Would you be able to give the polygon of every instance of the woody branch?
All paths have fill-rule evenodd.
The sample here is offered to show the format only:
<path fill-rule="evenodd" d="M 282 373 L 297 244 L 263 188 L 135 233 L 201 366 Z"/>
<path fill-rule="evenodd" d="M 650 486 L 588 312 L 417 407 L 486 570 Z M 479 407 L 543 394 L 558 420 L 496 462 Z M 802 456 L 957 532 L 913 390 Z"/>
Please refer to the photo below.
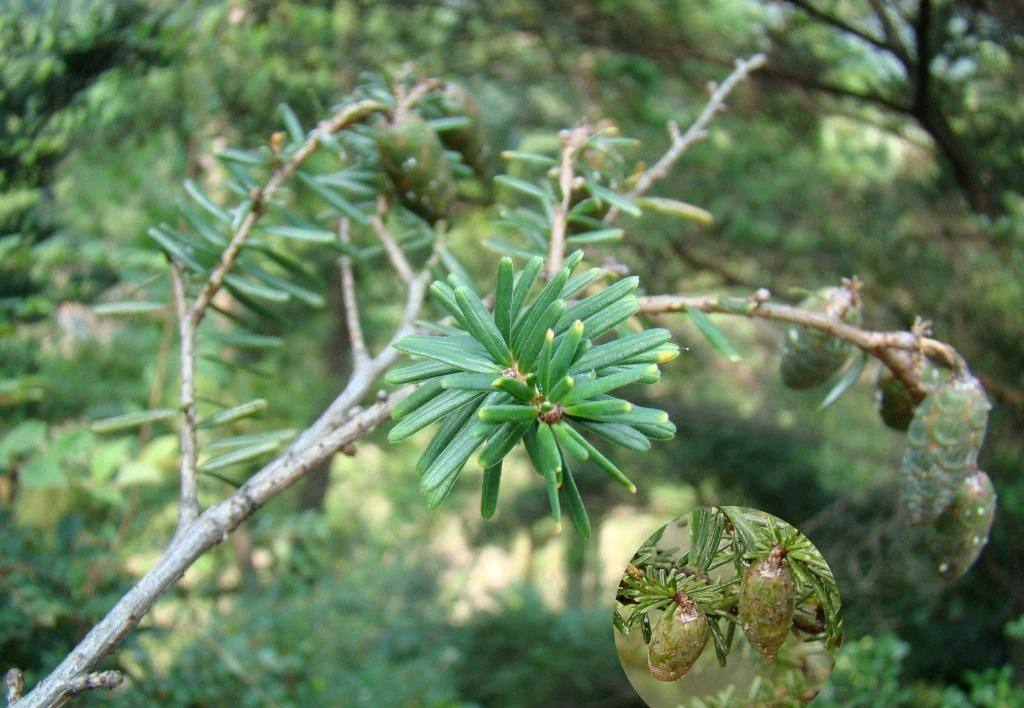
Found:
<path fill-rule="evenodd" d="M 271 198 L 315 150 L 323 133 L 334 133 L 383 108 L 374 101 L 365 101 L 343 108 L 317 128 L 289 160 L 275 169 L 266 185 L 252 192 L 252 209 L 235 232 L 192 304 L 188 302 L 186 279 L 181 265 L 171 261 L 171 280 L 181 339 L 181 493 L 178 530 L 157 561 L 93 628 L 50 674 L 22 698 L 21 672 L 9 671 L 7 682 L 9 705 L 21 708 L 62 705 L 81 692 L 96 688 L 113 688 L 123 681 L 118 671 L 93 671 L 141 621 L 159 598 L 179 580 L 198 558 L 226 539 L 228 535 L 255 512 L 313 468 L 370 431 L 389 417 L 392 407 L 413 389 L 408 387 L 389 394 L 379 394 L 375 402 L 364 409 L 358 407 L 399 354 L 391 344 L 411 331 L 426 296 L 432 258 L 419 273 L 414 273 L 400 250 L 388 253 L 391 263 L 407 286 L 403 314 L 391 339 L 374 357 L 366 353 L 355 296 L 355 278 L 350 260 L 341 261 L 343 295 L 356 365 L 342 390 L 328 408 L 281 453 L 220 502 L 202 511 L 197 498 L 195 427 L 195 338 L 197 329 Z M 339 238 L 345 241 L 347 227 L 344 221 L 339 226 Z M 391 235 L 374 228 L 382 242 Z M 362 346 L 362 357 L 355 353 Z"/>
<path fill-rule="evenodd" d="M 928 393 L 920 377 L 918 364 L 921 356 L 937 359 L 954 369 L 966 371 L 966 363 L 961 355 L 950 345 L 927 336 L 927 324 L 920 321 L 909 331 L 879 331 L 864 329 L 844 322 L 834 314 L 813 312 L 799 307 L 768 302 L 770 294 L 766 289 L 761 289 L 747 298 L 733 298 L 711 295 L 656 295 L 640 297 L 639 312 L 647 314 L 682 312 L 697 310 L 707 313 L 718 313 L 790 323 L 826 332 L 850 343 L 880 360 L 907 388 L 918 401 Z"/>

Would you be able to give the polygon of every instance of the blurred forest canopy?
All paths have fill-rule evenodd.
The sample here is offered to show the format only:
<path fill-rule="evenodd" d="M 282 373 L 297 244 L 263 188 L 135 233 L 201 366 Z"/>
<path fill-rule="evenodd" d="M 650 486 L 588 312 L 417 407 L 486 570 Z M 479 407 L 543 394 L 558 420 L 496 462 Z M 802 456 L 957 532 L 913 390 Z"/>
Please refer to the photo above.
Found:
<path fill-rule="evenodd" d="M 716 219 L 704 227 L 652 215 L 633 225 L 616 258 L 640 275 L 647 293 L 749 292 L 763 286 L 780 295 L 858 274 L 865 284 L 866 321 L 877 328 L 906 328 L 918 313 L 964 354 L 995 402 L 982 462 L 1001 496 L 990 544 L 977 565 L 956 584 L 940 583 L 897 515 L 894 490 L 902 439 L 877 421 L 869 377 L 827 413 L 815 413 L 818 397 L 784 390 L 776 373 L 780 327 L 722 322 L 745 358 L 735 365 L 712 353 L 686 320 L 663 319 L 692 350 L 667 367 L 648 404 L 669 410 L 681 433 L 647 454 L 633 499 L 597 475 L 585 478 L 595 540 L 553 534 L 543 494 L 527 486 L 489 523 L 478 520 L 475 484 L 459 485 L 443 510 L 426 511 L 411 472 L 419 442 L 389 447 L 380 432 L 272 504 L 197 565 L 109 662 L 132 678 L 131 691 L 86 696 L 83 701 L 196 705 L 638 705 L 616 661 L 609 626 L 615 578 L 636 545 L 654 528 L 698 503 L 761 507 L 799 527 L 825 553 L 843 593 L 847 640 L 821 705 L 1024 705 L 1024 552 L 1024 381 L 1021 307 L 1024 303 L 1023 14 L 1015 2 L 912 0 L 524 2 L 205 2 L 4 2 L 0 8 L 0 626 L 0 664 L 25 668 L 29 684 L 54 665 L 152 562 L 175 522 L 177 439 L 160 423 L 127 437 L 90 433 L 90 419 L 174 401 L 173 324 L 169 313 L 119 319 L 97 317 L 93 305 L 132 297 L 128 285 L 156 256 L 145 229 L 174 216 L 183 178 L 224 193 L 225 174 L 210 156 L 217 147 L 261 145 L 279 126 L 281 101 L 311 125 L 367 71 L 394 71 L 411 60 L 419 73 L 457 80 L 475 96 L 492 143 L 500 149 L 540 144 L 581 117 L 608 118 L 643 143 L 635 158 L 654 161 L 667 144 L 666 120 L 687 124 L 703 106 L 708 79 L 727 75 L 734 57 L 765 51 L 769 64 L 729 99 L 730 108 L 656 192 L 706 207 Z M 306 266 L 328 282 L 326 308 L 294 311 L 271 332 L 286 344 L 201 369 L 202 389 L 218 400 L 267 399 L 276 426 L 301 428 L 324 406 L 350 366 L 333 259 L 311 251 Z M 447 238 L 473 273 L 492 273 L 496 257 L 478 247 L 494 214 L 466 199 Z M 388 335 L 398 312 L 378 307 L 363 322 L 371 342 Z M 363 302 L 386 301 L 395 286 L 384 277 L 359 281 Z M 221 495 L 227 484 L 204 476 L 203 489 Z"/>

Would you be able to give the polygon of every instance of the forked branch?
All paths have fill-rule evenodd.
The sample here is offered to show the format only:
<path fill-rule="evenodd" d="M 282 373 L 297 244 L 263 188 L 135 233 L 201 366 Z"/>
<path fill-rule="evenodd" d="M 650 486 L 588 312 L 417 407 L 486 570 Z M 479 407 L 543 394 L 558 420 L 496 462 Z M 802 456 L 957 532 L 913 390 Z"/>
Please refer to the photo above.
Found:
<path fill-rule="evenodd" d="M 194 327 L 198 327 L 214 297 L 223 285 L 225 279 L 238 257 L 245 242 L 251 234 L 255 226 L 280 188 L 291 178 L 298 169 L 318 148 L 322 136 L 333 134 L 363 120 L 368 116 L 385 109 L 384 105 L 374 100 L 365 100 L 344 107 L 319 125 L 308 138 L 286 161 L 276 168 L 266 184 L 253 190 L 250 196 L 251 208 L 239 227 L 234 232 L 217 265 L 210 274 L 189 310 L 189 316 Z"/>
<path fill-rule="evenodd" d="M 93 672 L 96 667 L 134 629 L 157 600 L 174 585 L 199 557 L 227 538 L 228 534 L 265 504 L 314 467 L 388 419 L 392 407 L 412 389 L 408 388 L 380 397 L 365 410 L 357 407 L 399 354 L 390 344 L 411 331 L 426 296 L 431 260 L 420 274 L 414 274 L 400 249 L 387 255 L 407 286 L 406 300 L 401 319 L 392 340 L 373 358 L 367 353 L 360 323 L 351 261 L 344 257 L 340 263 L 343 291 L 355 365 L 346 385 L 327 409 L 278 456 L 222 501 L 202 512 L 198 501 L 195 393 L 195 338 L 200 323 L 236 261 L 245 242 L 273 196 L 315 150 L 322 135 L 334 133 L 384 108 L 376 101 L 363 101 L 342 109 L 320 125 L 286 162 L 275 169 L 265 186 L 252 191 L 252 207 L 220 256 L 219 262 L 202 285 L 194 301 L 189 305 L 185 276 L 181 265 L 171 260 L 171 281 L 181 341 L 180 434 L 181 456 L 181 488 L 178 530 L 156 563 L 45 679 L 23 698 L 21 673 L 14 669 L 7 674 L 7 692 L 10 705 L 20 708 L 61 705 L 80 692 L 99 687 L 113 688 L 121 683 L 122 675 L 114 671 Z M 339 239 L 347 241 L 347 222 L 341 221 Z"/>

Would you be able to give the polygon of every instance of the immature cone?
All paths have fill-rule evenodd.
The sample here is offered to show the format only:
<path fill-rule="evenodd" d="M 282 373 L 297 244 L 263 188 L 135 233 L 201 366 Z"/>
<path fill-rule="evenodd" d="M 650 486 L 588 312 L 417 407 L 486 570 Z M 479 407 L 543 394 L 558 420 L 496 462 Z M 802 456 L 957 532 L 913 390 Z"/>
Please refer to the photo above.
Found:
<path fill-rule="evenodd" d="M 821 330 L 795 326 L 788 329 L 784 340 L 780 370 L 784 385 L 794 389 L 808 389 L 823 383 L 844 366 L 852 350 L 851 344 Z M 860 301 L 857 292 L 858 285 L 856 281 L 849 281 L 839 288 L 833 287 L 824 288 L 801 302 L 801 309 L 828 314 L 848 324 L 857 325 L 861 323 Z"/>
<path fill-rule="evenodd" d="M 930 526 L 926 535 L 927 544 L 937 563 L 937 569 L 942 578 L 953 579 L 960 577 L 976 561 L 988 540 L 988 535 L 994 516 L 997 497 L 990 479 L 984 472 L 978 471 L 963 480 L 951 505 Z"/>
<path fill-rule="evenodd" d="M 784 560 L 785 550 L 780 546 L 775 546 L 768 557 L 752 564 L 746 571 L 741 586 L 739 602 L 739 617 L 743 630 L 752 646 L 766 659 L 774 659 L 789 633 L 795 611 L 795 580 L 792 572 Z"/>
<path fill-rule="evenodd" d="M 900 479 L 901 502 L 910 524 L 919 525 L 937 519 L 942 512 L 953 503 L 964 479 L 976 472 L 978 454 L 983 442 L 990 404 L 980 383 L 974 377 L 967 375 L 949 380 L 939 385 L 925 397 L 915 413 L 907 433 L 907 447 L 901 464 Z"/>
<path fill-rule="evenodd" d="M 456 188 L 449 166 L 445 159 L 443 145 L 434 130 L 416 113 L 405 111 L 381 130 L 378 140 L 382 168 L 391 180 L 397 197 L 404 206 L 433 223 L 447 215 L 455 199 Z"/>
<path fill-rule="evenodd" d="M 441 132 L 439 136 L 444 146 L 459 153 L 466 164 L 470 166 L 481 179 L 486 179 L 490 176 L 492 165 L 492 153 L 481 123 L 477 104 L 470 95 L 459 86 L 449 84 L 445 89 L 442 99 L 442 109 L 448 117 L 462 117 L 468 119 L 468 125 Z"/>
<path fill-rule="evenodd" d="M 876 385 L 876 403 L 881 418 L 888 427 L 904 432 L 908 429 L 918 404 L 902 382 L 894 376 L 889 369 L 883 368 L 878 377 Z M 922 382 L 927 386 L 932 387 L 943 381 L 949 374 L 949 370 L 938 367 L 925 360 L 922 365 L 920 374 Z"/>
<path fill-rule="evenodd" d="M 678 680 L 689 672 L 700 656 L 709 638 L 709 629 L 705 613 L 685 594 L 680 593 L 676 598 L 677 607 L 669 617 L 659 622 L 654 628 L 648 648 L 648 664 L 650 673 L 655 679 L 666 682 Z"/>

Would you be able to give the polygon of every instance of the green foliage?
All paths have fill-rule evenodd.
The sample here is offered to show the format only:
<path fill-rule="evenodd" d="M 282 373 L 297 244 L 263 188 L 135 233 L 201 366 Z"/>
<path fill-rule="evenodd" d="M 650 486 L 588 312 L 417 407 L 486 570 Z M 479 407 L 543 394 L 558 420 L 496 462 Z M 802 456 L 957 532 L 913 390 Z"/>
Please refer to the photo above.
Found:
<path fill-rule="evenodd" d="M 773 659 L 791 632 L 800 633 L 804 641 L 819 641 L 829 648 L 838 647 L 843 634 L 839 594 L 832 572 L 810 541 L 793 527 L 765 513 L 738 507 L 699 508 L 679 524 L 689 527 L 690 546 L 684 550 L 660 546 L 667 525 L 650 537 L 634 555 L 619 585 L 613 625 L 624 636 L 640 625 L 649 648 L 649 667 L 653 676 L 662 681 L 675 681 L 687 673 L 701 653 L 704 643 L 695 640 L 709 629 L 720 665 L 725 666 L 739 627 L 754 646 L 766 659 Z M 666 638 L 673 650 L 666 652 Z"/>
<path fill-rule="evenodd" d="M 396 423 L 388 437 L 394 443 L 440 420 L 441 426 L 417 463 L 421 488 L 433 508 L 447 497 L 466 463 L 480 446 L 479 464 L 487 471 L 482 511 L 490 517 L 496 503 L 501 462 L 522 439 L 535 470 L 545 479 L 554 520 L 560 524 L 563 495 L 578 532 L 589 535 L 589 523 L 565 456 L 592 461 L 633 492 L 636 488 L 620 469 L 594 447 L 584 431 L 631 449 L 648 447 L 647 437 L 671 437 L 675 429 L 664 412 L 636 405 L 609 394 L 631 383 L 653 383 L 659 379 L 657 365 L 679 354 L 667 331 L 658 329 L 621 335 L 593 345 L 637 311 L 637 300 L 631 295 L 639 279 L 627 278 L 568 305 L 565 301 L 579 290 L 570 277 L 584 255 L 576 251 L 543 288 L 536 283 L 542 260 L 536 256 L 516 278 L 510 258 L 501 259 L 492 313 L 471 288 L 454 275 L 431 286 L 431 293 L 461 329 L 449 328 L 440 336 L 409 336 L 395 343 L 397 349 L 441 366 L 425 370 L 422 363 L 396 369 L 387 376 L 392 384 L 418 380 L 423 384 L 392 411 Z"/>
<path fill-rule="evenodd" d="M 128 578 L 110 558 L 109 547 L 114 538 L 102 531 L 97 532 L 89 528 L 88 508 L 63 517 L 47 535 L 40 534 L 38 529 L 24 528 L 15 523 L 7 510 L 0 510 L 0 574 L 4 587 L 10 589 L 0 595 L 0 651 L 7 661 L 32 673 L 47 669 L 67 652 L 67 646 L 78 638 L 82 627 L 91 626 L 128 587 Z"/>
<path fill-rule="evenodd" d="M 18 0 L 7 4 L 0 20 L 0 125 L 4 125 L 4 138 L 0 142 L 0 245 L 3 255 L 0 271 L 0 324 L 8 319 L 36 319 L 49 313 L 47 305 L 59 296 L 32 267 L 45 258 L 45 248 L 39 245 L 61 226 L 53 218 L 53 180 L 57 164 L 74 145 L 75 136 L 88 119 L 88 110 L 77 97 L 110 70 L 128 70 L 158 60 L 150 39 L 159 25 L 142 2 L 107 3 L 89 1 L 70 6 L 60 2 L 29 3 Z M 96 283 L 109 284 L 112 276 L 105 264 L 80 263 L 83 292 L 95 292 Z"/>
<path fill-rule="evenodd" d="M 573 219 L 569 231 L 616 247 L 610 270 L 629 265 L 650 292 L 721 290 L 741 301 L 756 287 L 786 288 L 858 271 L 867 283 L 872 326 L 904 329 L 918 313 L 933 319 L 936 336 L 956 344 L 996 401 L 981 462 L 999 488 L 1001 506 L 985 559 L 954 586 L 942 585 L 890 520 L 895 504 L 893 466 L 903 440 L 877 426 L 864 391 L 854 387 L 823 416 L 773 382 L 775 340 L 724 316 L 713 316 L 745 361 L 733 366 L 677 333 L 694 350 L 675 365 L 676 374 L 628 398 L 669 411 L 681 434 L 644 454 L 644 484 L 628 511 L 669 513 L 701 501 L 740 500 L 798 522 L 817 516 L 816 538 L 841 576 L 849 633 L 833 683 L 843 689 L 829 705 L 1020 703 L 1006 669 L 1018 647 L 1000 630 L 1022 601 L 1012 573 L 1018 567 L 1024 460 L 1019 450 L 1022 198 L 1011 193 L 1020 178 L 1019 26 L 1007 4 L 939 3 L 932 98 L 972 159 L 998 215 L 990 221 L 971 216 L 947 162 L 910 115 L 817 91 L 812 84 L 839 83 L 904 99 L 904 77 L 885 54 L 776 3 L 594 3 L 565 12 L 540 3 L 414 4 L 339 2 L 323 3 L 8 3 L 0 49 L 3 115 L 38 116 L 43 132 L 0 135 L 0 202 L 20 219 L 17 238 L 0 238 L 0 440 L 24 424 L 47 427 L 35 448 L 5 447 L 0 492 L 4 538 L 27 537 L 23 574 L 4 572 L 4 599 L 30 598 L 42 570 L 56 603 L 72 603 L 55 629 L 39 623 L 48 613 L 17 614 L 1 653 L 27 669 L 51 667 L 119 593 L 89 596 L 85 567 L 136 577 L 173 531 L 175 445 L 165 421 L 129 434 L 102 435 L 70 457 L 50 454 L 57 436 L 81 440 L 90 421 L 173 404 L 174 352 L 160 354 L 169 294 L 162 280 L 136 293 L 131 287 L 164 270 L 164 257 L 144 233 L 149 223 L 193 231 L 172 197 L 188 177 L 217 205 L 235 207 L 224 160 L 240 161 L 253 176 L 265 175 L 272 131 L 296 134 L 276 107 L 286 101 L 304 131 L 370 68 L 394 67 L 414 56 L 422 72 L 458 79 L 480 103 L 479 119 L 495 146 L 513 146 L 508 171 L 534 187 L 548 183 L 557 148 L 551 136 L 584 114 L 605 115 L 644 144 L 606 186 L 623 189 L 636 163 L 656 160 L 669 118 L 684 126 L 702 107 L 705 83 L 729 57 L 769 47 L 770 73 L 743 88 L 658 192 L 708 209 L 696 222 L 642 198 L 642 221 L 623 216 L 622 229 Z M 212 429 L 200 439 L 207 468 L 238 481 L 263 458 L 242 456 L 234 467 L 217 467 L 219 455 L 268 447 L 309 422 L 350 366 L 336 291 L 336 214 L 351 219 L 367 337 L 383 345 L 398 314 L 381 249 L 361 226 L 382 187 L 373 132 L 339 138 L 351 160 L 341 164 L 325 149 L 283 205 L 300 218 L 271 213 L 257 238 L 290 267 L 254 250 L 243 257 L 298 289 L 243 275 L 259 314 L 228 295 L 234 320 L 210 317 L 200 340 L 201 415 L 261 397 L 270 402 L 264 417 Z M 133 646 L 114 663 L 179 686 L 183 702 L 224 694 L 236 702 L 277 694 L 283 677 L 263 663 L 226 606 L 251 604 L 278 618 L 275 657 L 290 666 L 293 649 L 308 666 L 290 689 L 328 680 L 351 662 L 360 667 L 341 685 L 381 688 L 392 658 L 406 667 L 436 644 L 415 629 L 430 624 L 452 593 L 422 586 L 434 602 L 405 633 L 420 642 L 363 667 L 357 652 L 305 651 L 293 628 L 309 626 L 307 582 L 236 593 L 230 581 L 245 554 L 228 549 L 188 575 L 189 586 L 159 605 L 162 647 Z M 440 696 L 456 681 L 466 702 L 530 705 L 636 701 L 607 646 L 607 613 L 546 608 L 518 600 L 460 621 L 465 670 L 425 663 Z M 413 486 L 401 483 L 420 448 L 393 447 L 381 463 L 392 476 L 346 474 L 329 484 L 326 515 L 344 525 L 343 544 L 321 551 L 345 569 L 423 550 L 409 542 L 377 557 L 354 559 L 353 552 L 376 535 L 436 544 L 456 522 L 475 543 L 519 553 L 527 538 L 547 556 L 549 498 L 516 488 L 519 459 L 505 457 L 500 520 L 480 527 L 456 508 L 428 517 Z M 469 273 L 490 273 L 494 262 L 477 246 L 493 234 L 481 191 L 447 155 L 467 199 L 454 211 L 445 240 Z M 587 523 L 603 538 L 624 503 L 617 482 L 590 465 L 575 463 L 571 478 L 587 496 Z M 600 600 L 589 585 L 598 552 L 587 545 L 565 555 L 570 603 Z M 235 649 L 264 693 L 219 671 L 210 643 L 230 623 Z M 413 260 L 434 242 L 433 231 L 398 208 L 387 223 Z M 437 107 L 438 92 L 416 107 L 445 144 L 469 124 Z M 335 603 L 315 627 L 369 626 L 366 599 Z M 340 573 L 297 561 L 273 573 L 323 579 L 320 597 L 349 590 Z M 542 218 L 529 226 L 543 237 L 549 224 L 541 201 L 497 183 L 495 193 Z M 506 254 L 547 252 L 516 227 L 501 225 Z M 877 28 L 869 5 L 822 3 L 861 28 Z M 277 530 L 286 529 L 297 499 L 289 495 L 262 513 Z M 175 636 L 188 646 L 190 674 L 163 674 L 178 658 Z M 53 540 L 74 517 L 81 533 L 70 548 Z M 389 517 L 386 534 L 358 514 L 363 507 Z M 548 567 L 531 581 L 549 590 L 561 575 Z M 224 483 L 209 476 L 200 490 L 210 501 Z M 257 537 L 256 557 L 287 542 Z M 845 654 L 863 646 L 851 680 Z M 163 30 L 151 33 L 146 7 L 161 17 Z M 168 617 L 183 604 L 195 604 L 200 614 Z M 356 459 L 378 461 L 372 439 Z M 13 95 L 45 98 L 32 106 L 6 100 Z M 356 497 L 361 506 L 332 506 L 339 496 Z M 586 248 L 597 265 L 605 255 L 597 244 Z M 321 648 L 347 634 L 322 634 Z M 621 438 L 641 447 L 647 436 Z"/>

